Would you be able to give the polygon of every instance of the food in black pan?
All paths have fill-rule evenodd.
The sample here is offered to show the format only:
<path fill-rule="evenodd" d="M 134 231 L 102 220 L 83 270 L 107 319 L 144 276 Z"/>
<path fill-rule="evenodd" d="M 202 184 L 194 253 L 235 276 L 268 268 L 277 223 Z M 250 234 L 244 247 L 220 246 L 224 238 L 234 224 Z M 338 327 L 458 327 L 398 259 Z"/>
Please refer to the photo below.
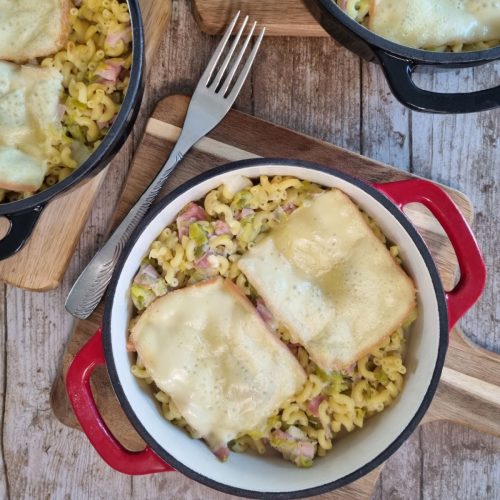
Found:
<path fill-rule="evenodd" d="M 8 202 L 26 198 L 51 186 L 69 176 L 100 144 L 118 113 L 127 89 L 132 58 L 132 37 L 128 4 L 117 0 L 52 0 L 41 2 L 0 0 L 0 58 L 6 61 L 0 61 L 0 202 Z"/>
<path fill-rule="evenodd" d="M 392 41 L 410 47 L 436 51 L 451 51 L 455 52 L 484 50 L 500 44 L 500 0 L 494 0 L 337 0 L 337 4 L 351 17 L 377 34 Z"/>

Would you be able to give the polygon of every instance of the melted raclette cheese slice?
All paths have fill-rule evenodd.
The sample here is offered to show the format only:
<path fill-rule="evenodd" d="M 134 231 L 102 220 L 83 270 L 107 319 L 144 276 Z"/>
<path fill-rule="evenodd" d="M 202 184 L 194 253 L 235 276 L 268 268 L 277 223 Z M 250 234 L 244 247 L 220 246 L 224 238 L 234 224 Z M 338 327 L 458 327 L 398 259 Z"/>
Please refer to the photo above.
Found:
<path fill-rule="evenodd" d="M 68 0 L 0 0 L 0 59 L 15 61 L 23 61 L 52 54 L 64 47 L 69 35 L 69 12 L 70 6 Z"/>
<path fill-rule="evenodd" d="M 341 190 L 333 189 L 317 197 L 307 206 L 301 207 L 240 259 L 238 265 L 265 302 L 275 318 L 289 330 L 293 342 L 302 344 L 318 367 L 329 372 L 348 367 L 397 329 L 415 307 L 415 289 L 412 281 L 395 261 L 385 246 L 375 235 L 366 222 L 357 206 Z"/>
<path fill-rule="evenodd" d="M 420 48 L 431 48 L 462 43 L 475 43 L 500 39 L 500 0 L 372 0 L 369 19 L 369 28 L 376 33 L 388 39 L 409 47 Z"/>
<path fill-rule="evenodd" d="M 0 188 L 20 192 L 32 192 L 40 189 L 47 170 L 47 164 L 53 138 L 62 134 L 62 126 L 59 119 L 60 97 L 63 89 L 62 76 L 55 68 L 43 68 L 31 66 L 21 66 L 0 61 Z"/>
<path fill-rule="evenodd" d="M 214 449 L 233 439 L 241 433 L 258 428 L 266 422 L 268 417 L 304 385 L 306 378 L 301 366 L 286 347 L 269 331 L 251 303 L 232 282 L 218 278 L 169 293 L 156 300 L 142 315 L 132 330 L 130 338 L 148 371 L 158 387 L 169 395 L 191 428 Z"/>

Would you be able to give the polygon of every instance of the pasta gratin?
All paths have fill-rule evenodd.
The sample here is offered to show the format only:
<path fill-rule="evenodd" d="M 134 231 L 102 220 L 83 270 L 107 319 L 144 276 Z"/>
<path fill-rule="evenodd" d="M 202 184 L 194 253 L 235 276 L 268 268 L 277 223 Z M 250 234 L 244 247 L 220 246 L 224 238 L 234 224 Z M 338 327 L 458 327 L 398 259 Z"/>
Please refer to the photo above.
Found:
<path fill-rule="evenodd" d="M 96 149 L 114 121 L 122 103 L 127 89 L 132 58 L 132 41 L 129 10 L 127 3 L 116 0 L 75 0 L 69 4 L 69 36 L 64 48 L 51 56 L 30 61 L 32 65 L 47 69 L 55 69 L 62 77 L 63 94 L 59 108 L 59 119 L 62 127 L 52 127 L 46 131 L 44 142 L 44 162 L 45 168 L 43 182 L 38 189 L 29 191 L 0 189 L 0 201 L 13 201 L 31 196 L 36 192 L 43 190 L 66 178 Z"/>
<path fill-rule="evenodd" d="M 133 332 L 145 311 L 176 290 L 219 277 L 231 280 L 252 303 L 270 331 L 285 344 L 303 369 L 305 382 L 299 391 L 282 403 L 258 428 L 246 429 L 229 442 L 229 449 L 238 452 L 252 450 L 260 454 L 274 450 L 299 467 L 310 467 L 316 457 L 324 456 L 341 436 L 363 426 L 366 419 L 382 411 L 394 401 L 402 389 L 406 370 L 404 362 L 407 329 L 417 316 L 415 307 L 391 333 L 348 366 L 340 370 L 326 371 L 314 362 L 307 351 L 284 325 L 279 323 L 238 265 L 239 261 L 267 237 L 274 230 L 290 220 L 299 207 L 308 207 L 316 199 L 331 191 L 307 181 L 295 178 L 262 176 L 256 183 L 242 177 L 234 179 L 207 194 L 202 202 L 188 204 L 178 216 L 175 222 L 165 229 L 152 244 L 148 255 L 131 285 L 131 297 L 136 310 L 129 326 Z M 171 397 L 157 387 L 140 355 L 131 369 L 134 375 L 150 384 L 165 418 L 197 438 L 202 437 L 198 431 L 190 427 Z M 398 247 L 390 243 L 373 220 L 361 212 L 376 238 L 388 249 L 394 266 L 401 269 Z M 227 459 L 227 451 L 211 447 L 220 459 Z M 129 351 L 136 351 L 135 345 L 129 341 Z"/>
<path fill-rule="evenodd" d="M 455 52 L 483 50 L 500 45 L 500 2 L 496 0 L 396 0 L 335 0 L 345 13 L 350 17 L 379 35 L 401 44 L 416 48 L 440 52 L 447 51 Z"/>

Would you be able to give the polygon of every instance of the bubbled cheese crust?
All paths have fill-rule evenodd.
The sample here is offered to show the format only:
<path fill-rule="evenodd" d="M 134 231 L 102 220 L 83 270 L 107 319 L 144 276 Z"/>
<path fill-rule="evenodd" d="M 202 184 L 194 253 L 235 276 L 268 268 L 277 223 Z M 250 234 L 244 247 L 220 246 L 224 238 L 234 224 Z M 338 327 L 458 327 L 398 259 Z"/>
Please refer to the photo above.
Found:
<path fill-rule="evenodd" d="M 156 385 L 171 397 L 176 407 L 192 429 L 213 448 L 226 443 L 240 434 L 260 427 L 289 398 L 299 391 L 306 379 L 304 371 L 288 349 L 269 331 L 251 303 L 232 282 L 218 278 L 172 292 L 158 299 L 142 314 L 132 330 L 130 339 Z"/>
<path fill-rule="evenodd" d="M 293 342 L 301 344 L 319 367 L 328 372 L 345 368 L 359 359 L 398 328 L 416 306 L 414 284 L 369 227 L 357 206 L 340 190 L 332 189 L 292 213 L 288 220 L 275 228 L 239 260 L 238 266 L 263 299 L 275 318 L 289 330 Z"/>
<path fill-rule="evenodd" d="M 20 62 L 39 57 L 51 55 L 65 46 L 69 33 L 69 0 L 0 0 L 0 59 Z"/>
<path fill-rule="evenodd" d="M 22 66 L 0 61 L 0 188 L 20 192 L 33 192 L 40 188 L 47 170 L 47 163 L 50 153 L 52 136 L 60 133 L 62 127 L 59 118 L 60 97 L 63 89 L 62 76 L 55 68 L 43 68 L 32 66 Z"/>
<path fill-rule="evenodd" d="M 388 39 L 410 47 L 419 48 L 430 48 L 456 44 L 473 43 L 500 39 L 500 0 L 372 0 L 369 19 L 369 28 L 376 33 Z"/>

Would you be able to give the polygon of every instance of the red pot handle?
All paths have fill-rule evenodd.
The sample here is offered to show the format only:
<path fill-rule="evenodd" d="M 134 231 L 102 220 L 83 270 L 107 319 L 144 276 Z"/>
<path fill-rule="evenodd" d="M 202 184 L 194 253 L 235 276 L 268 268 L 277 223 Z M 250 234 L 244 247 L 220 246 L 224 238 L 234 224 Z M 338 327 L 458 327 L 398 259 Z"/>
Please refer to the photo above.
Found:
<path fill-rule="evenodd" d="M 472 306 L 478 299 L 484 289 L 486 281 L 486 271 L 485 264 L 473 233 L 459 209 L 445 191 L 434 183 L 421 179 L 411 179 L 400 181 L 373 185 L 390 199 L 401 209 L 408 203 L 417 202 L 426 206 L 441 224 L 450 240 L 456 253 L 460 269 L 461 277 L 455 288 L 446 294 L 448 309 L 448 315 L 449 329 L 451 330 L 456 323 Z"/>
<path fill-rule="evenodd" d="M 89 382 L 91 374 L 97 366 L 105 364 L 105 359 L 102 344 L 102 331 L 100 327 L 93 336 L 76 355 L 69 368 L 66 378 L 66 388 L 74 412 L 83 430 L 96 450 L 108 465 L 120 472 L 131 475 L 143 475 L 153 473 L 170 471 L 175 470 L 148 447 L 139 452 L 133 452 L 128 450 L 117 441 L 103 420 L 97 408 L 91 391 Z"/>

